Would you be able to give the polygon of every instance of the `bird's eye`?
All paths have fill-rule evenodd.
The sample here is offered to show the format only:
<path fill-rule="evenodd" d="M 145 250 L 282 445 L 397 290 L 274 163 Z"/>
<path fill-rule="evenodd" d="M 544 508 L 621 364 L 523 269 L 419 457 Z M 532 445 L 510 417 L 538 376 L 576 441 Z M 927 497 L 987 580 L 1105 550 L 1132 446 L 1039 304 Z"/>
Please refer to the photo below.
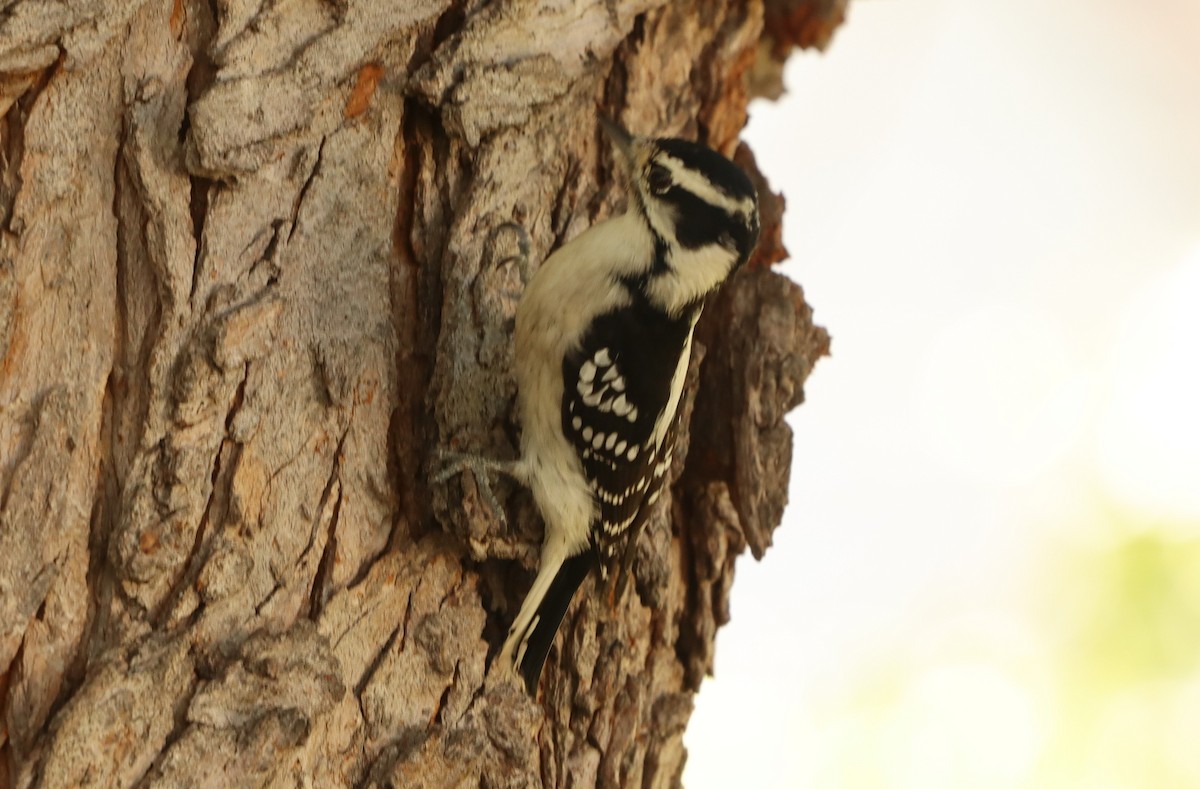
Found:
<path fill-rule="evenodd" d="M 649 171 L 647 179 L 650 191 L 654 194 L 659 195 L 665 194 L 672 187 L 672 179 L 669 171 L 663 166 L 656 164 L 652 164 Z"/>

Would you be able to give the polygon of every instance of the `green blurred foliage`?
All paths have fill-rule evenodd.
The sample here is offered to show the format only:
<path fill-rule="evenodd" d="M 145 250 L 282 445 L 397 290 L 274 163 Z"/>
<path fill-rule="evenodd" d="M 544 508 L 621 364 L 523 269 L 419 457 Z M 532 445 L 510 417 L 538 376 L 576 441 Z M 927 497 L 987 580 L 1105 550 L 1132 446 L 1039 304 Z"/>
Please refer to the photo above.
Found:
<path fill-rule="evenodd" d="M 1200 539 L 1181 539 L 1172 535 L 1200 533 L 1200 529 L 1147 529 L 1143 526 L 1108 550 L 1065 559 L 1062 573 L 1053 579 L 1052 589 L 1066 590 L 1059 602 L 1070 600 L 1048 617 L 1066 633 L 1044 632 L 1054 664 L 1058 717 L 1030 786 L 1129 789 L 1193 789 L 1200 784 L 1200 752 L 1194 745 L 1200 723 Z"/>
<path fill-rule="evenodd" d="M 1062 657 L 1067 683 L 1080 684 L 1089 692 L 1149 681 L 1176 679 L 1195 674 L 1200 665 L 1200 540 L 1174 541 L 1159 532 L 1147 531 L 1124 542 L 1111 552 L 1094 557 L 1067 580 L 1080 584 L 1085 593 L 1083 611 L 1076 612 L 1080 626 L 1078 637 L 1068 641 Z"/>

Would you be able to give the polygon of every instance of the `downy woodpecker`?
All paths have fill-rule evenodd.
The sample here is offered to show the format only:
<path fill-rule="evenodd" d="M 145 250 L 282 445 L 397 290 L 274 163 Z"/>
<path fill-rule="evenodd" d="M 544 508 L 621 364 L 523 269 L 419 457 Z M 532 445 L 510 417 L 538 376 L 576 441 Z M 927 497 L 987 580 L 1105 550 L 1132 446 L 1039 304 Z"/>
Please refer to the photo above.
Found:
<path fill-rule="evenodd" d="M 601 124 L 612 139 L 628 172 L 629 207 L 623 215 L 598 223 L 553 253 L 537 270 L 518 304 L 515 332 L 515 366 L 522 433 L 520 459 L 509 464 L 454 454 L 436 481 L 471 467 L 486 490 L 486 471 L 503 471 L 529 487 L 544 519 L 545 531 L 539 570 L 497 659 L 515 669 L 533 694 L 551 644 L 575 591 L 595 566 L 604 578 L 622 571 L 671 465 L 677 412 L 690 360 L 693 332 L 706 298 L 746 261 L 757 240 L 759 228 L 756 192 L 744 171 L 707 146 L 678 139 L 641 139 L 602 117 Z"/>

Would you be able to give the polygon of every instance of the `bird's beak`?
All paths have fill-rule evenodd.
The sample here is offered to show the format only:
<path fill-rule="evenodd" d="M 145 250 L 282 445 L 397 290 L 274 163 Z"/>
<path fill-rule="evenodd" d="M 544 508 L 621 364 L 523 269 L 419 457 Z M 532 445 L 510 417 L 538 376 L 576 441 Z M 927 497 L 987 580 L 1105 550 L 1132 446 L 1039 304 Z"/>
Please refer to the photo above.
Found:
<path fill-rule="evenodd" d="M 600 115 L 598 119 L 602 128 L 620 152 L 628 165 L 632 165 L 634 161 L 634 150 L 635 138 L 621 126 L 607 117 Z"/>

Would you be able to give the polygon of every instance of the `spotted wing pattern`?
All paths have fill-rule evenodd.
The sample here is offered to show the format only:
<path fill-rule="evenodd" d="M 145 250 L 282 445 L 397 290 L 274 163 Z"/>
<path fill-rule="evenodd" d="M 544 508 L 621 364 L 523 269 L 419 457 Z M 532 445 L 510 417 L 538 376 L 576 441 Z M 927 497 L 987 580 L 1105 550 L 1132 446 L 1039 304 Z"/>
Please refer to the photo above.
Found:
<path fill-rule="evenodd" d="M 671 320 L 656 311 L 634 307 L 617 311 L 598 320 L 576 353 L 564 360 L 563 429 L 578 453 L 598 505 L 599 517 L 592 529 L 592 541 L 600 556 L 602 575 L 623 550 L 627 540 L 637 536 L 652 504 L 656 501 L 672 457 L 675 414 L 666 415 L 666 433 L 656 437 L 654 428 L 670 399 L 672 377 L 676 372 L 692 325 L 687 318 Z"/>

